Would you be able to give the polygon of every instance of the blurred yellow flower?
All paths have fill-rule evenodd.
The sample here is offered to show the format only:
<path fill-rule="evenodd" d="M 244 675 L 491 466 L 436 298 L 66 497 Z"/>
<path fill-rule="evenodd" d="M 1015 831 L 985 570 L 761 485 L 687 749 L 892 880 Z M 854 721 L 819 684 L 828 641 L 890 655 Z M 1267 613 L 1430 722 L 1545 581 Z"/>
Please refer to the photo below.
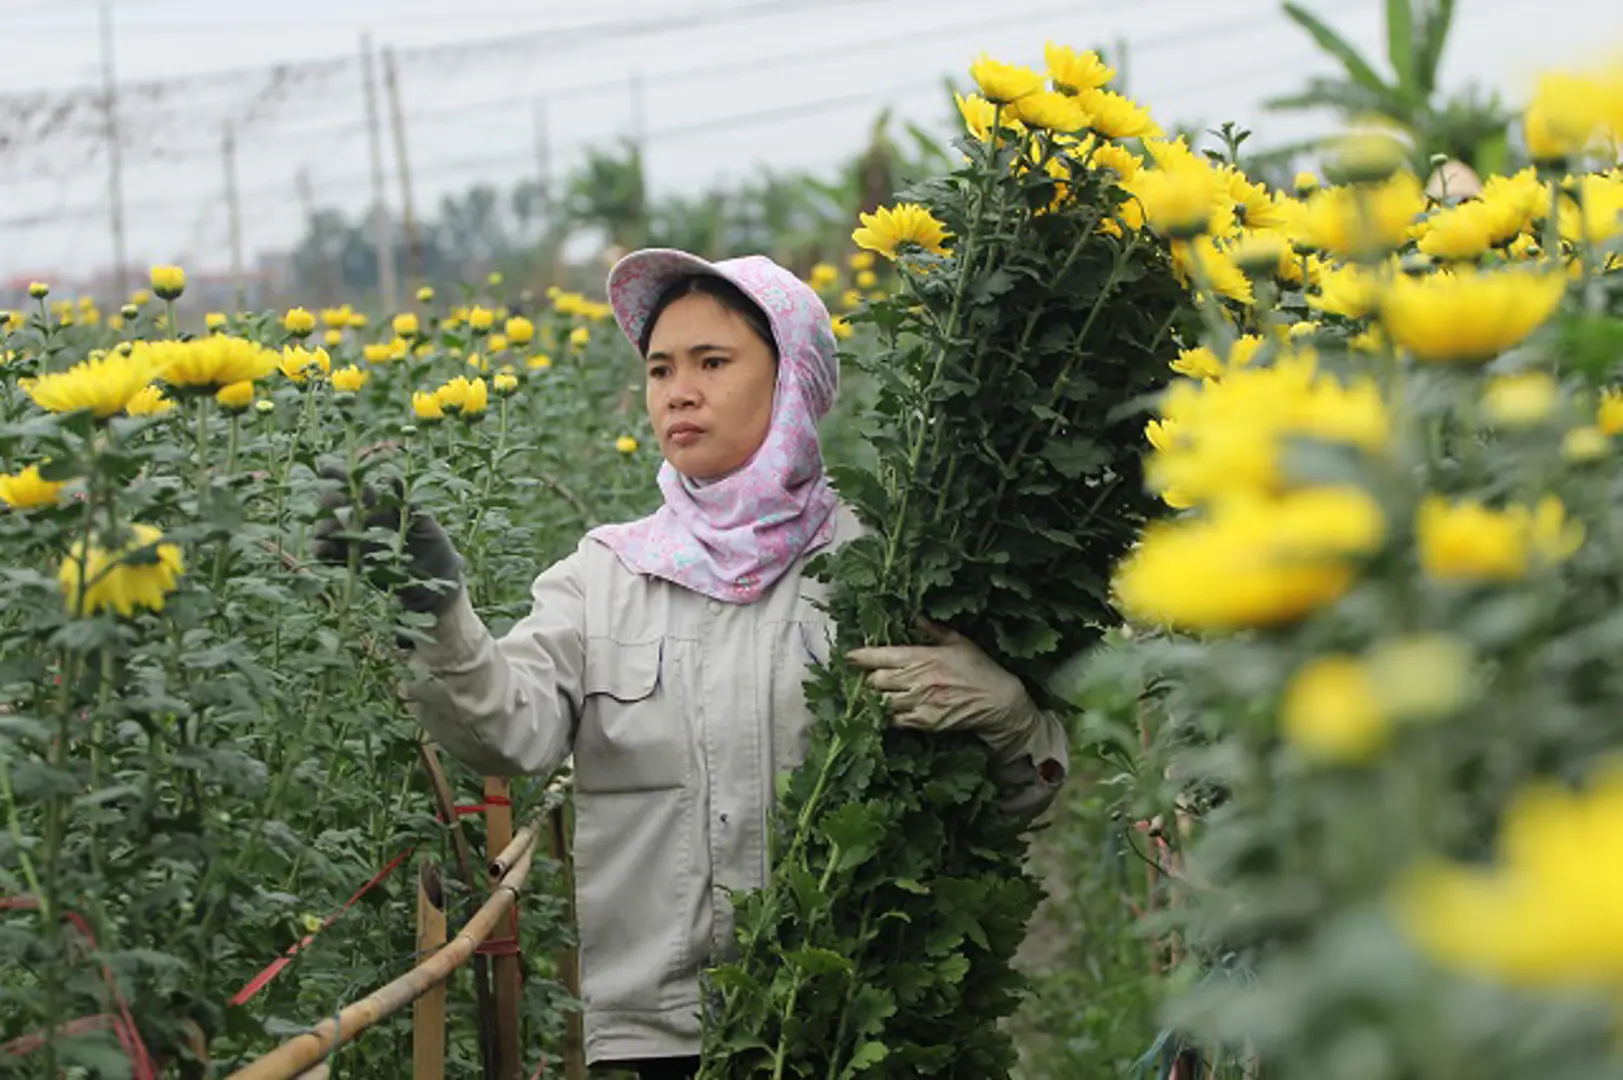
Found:
<path fill-rule="evenodd" d="M 1555 408 L 1559 395 L 1559 388 L 1553 377 L 1543 371 L 1530 371 L 1499 376 L 1490 380 L 1483 391 L 1483 405 L 1488 418 L 1501 426 L 1513 428 L 1535 425 L 1549 418 Z"/>
<path fill-rule="evenodd" d="M 1006 105 L 1041 90 L 1044 76 L 1028 67 L 1008 64 L 993 60 L 983 54 L 972 63 L 969 72 L 984 97 L 994 104 Z"/>
<path fill-rule="evenodd" d="M 878 279 L 876 273 L 871 271 L 862 271 L 857 274 L 855 280 L 856 286 L 861 289 L 872 289 L 877 285 Z"/>
<path fill-rule="evenodd" d="M 1350 319 L 1360 319 L 1375 311 L 1380 295 L 1380 277 L 1373 271 L 1354 264 L 1340 267 L 1327 267 L 1319 274 L 1318 293 L 1308 295 L 1308 305 L 1316 310 Z"/>
<path fill-rule="evenodd" d="M 468 355 L 466 359 L 467 365 L 482 373 L 488 370 L 488 362 L 485 356 L 477 351 Z"/>
<path fill-rule="evenodd" d="M 510 395 L 518 389 L 518 378 L 510 372 L 502 372 L 495 375 L 491 384 L 491 389 L 496 395 L 504 397 Z"/>
<path fill-rule="evenodd" d="M 348 327 L 352 311 L 349 305 L 336 308 L 325 308 L 321 310 L 320 317 L 322 324 L 329 329 L 343 329 Z"/>
<path fill-rule="evenodd" d="M 1567 460 L 1574 462 L 1585 462 L 1597 460 L 1607 455 L 1611 449 L 1611 438 L 1597 426 L 1587 425 L 1571 429 L 1564 435 L 1561 447 L 1562 456 Z"/>
<path fill-rule="evenodd" d="M 807 282 L 815 291 L 823 292 L 837 282 L 839 277 L 839 271 L 837 267 L 825 262 L 820 262 L 813 267 Z"/>
<path fill-rule="evenodd" d="M 291 335 L 301 338 L 306 337 L 314 331 L 316 323 L 315 317 L 306 309 L 296 307 L 286 312 L 283 321 L 284 329 Z"/>
<path fill-rule="evenodd" d="M 875 254 L 870 251 L 859 251 L 851 254 L 847 260 L 848 267 L 853 271 L 859 271 L 873 269 L 875 265 Z"/>
<path fill-rule="evenodd" d="M 1161 134 L 1161 128 L 1155 123 L 1146 109 L 1124 96 L 1108 90 L 1094 89 L 1078 93 L 1078 100 L 1091 118 L 1091 129 L 1106 138 L 1123 139 L 1156 137 Z"/>
<path fill-rule="evenodd" d="M 184 292 L 186 285 L 186 275 L 181 267 L 168 265 L 150 267 L 150 282 L 153 290 L 159 297 L 169 301 L 179 298 Z"/>
<path fill-rule="evenodd" d="M 177 578 L 185 571 L 180 550 L 174 543 L 162 542 L 162 531 L 146 523 L 130 526 L 131 535 L 126 543 L 111 551 L 95 545 L 88 548 L 82 537 L 73 547 L 58 571 L 58 580 L 66 598 L 66 608 L 69 613 L 91 615 L 110 609 L 127 618 L 139 607 L 161 612 L 167 595 L 178 587 Z"/>
<path fill-rule="evenodd" d="M 279 366 L 284 375 L 295 383 L 302 384 L 312 375 L 318 379 L 327 375 L 331 372 L 331 362 L 329 354 L 323 349 L 310 350 L 299 347 L 290 346 L 283 349 Z"/>
<path fill-rule="evenodd" d="M 618 452 L 624 455 L 628 455 L 633 453 L 638 449 L 639 443 L 634 437 L 623 435 L 618 438 L 615 445 Z"/>
<path fill-rule="evenodd" d="M 859 289 L 848 289 L 840 295 L 839 302 L 842 309 L 849 310 L 853 309 L 861 305 L 863 301 L 863 296 Z"/>
<path fill-rule="evenodd" d="M 50 292 L 50 288 L 49 284 L 43 282 L 35 281 L 30 283 L 28 290 L 29 296 L 37 300 L 46 298 Z"/>
<path fill-rule="evenodd" d="M 1578 180 L 1573 193 L 1562 197 L 1558 214 L 1561 237 L 1572 244 L 1601 245 L 1623 234 L 1623 171 L 1611 175 L 1589 174 Z"/>
<path fill-rule="evenodd" d="M 1210 168 L 1198 162 L 1188 162 L 1165 168 L 1142 171 L 1122 185 L 1141 205 L 1144 218 L 1150 227 L 1163 236 L 1184 239 L 1205 233 L 1211 229 L 1217 206 L 1218 187 L 1216 177 Z"/>
<path fill-rule="evenodd" d="M 0 501 L 15 511 L 25 511 L 55 505 L 67 483 L 46 480 L 41 477 L 40 465 L 34 464 L 10 475 L 0 475 Z"/>
<path fill-rule="evenodd" d="M 148 385 L 154 373 L 153 365 L 147 357 L 115 353 L 108 356 L 85 360 L 63 371 L 19 380 L 18 384 L 41 408 L 58 413 L 88 410 L 99 419 L 106 419 L 124 410 Z"/>
<path fill-rule="evenodd" d="M 487 344 L 488 351 L 492 354 L 499 353 L 505 351 L 508 346 L 508 340 L 504 334 L 494 334 L 489 337 Z"/>
<path fill-rule="evenodd" d="M 1288 241 L 1282 232 L 1265 228 L 1247 228 L 1225 250 L 1229 258 L 1244 272 L 1254 276 L 1273 275 L 1281 273 L 1283 266 L 1292 259 L 1292 250 Z"/>
<path fill-rule="evenodd" d="M 1214 505 L 1203 517 L 1153 524 L 1118 569 L 1113 587 L 1123 611 L 1132 621 L 1198 630 L 1228 630 L 1289 623 L 1341 597 L 1354 581 L 1353 559 L 1373 553 L 1385 539 L 1385 522 L 1378 505 L 1366 492 L 1354 487 L 1303 488 L 1274 499 L 1233 498 Z"/>
<path fill-rule="evenodd" d="M 407 312 L 396 315 L 392 321 L 392 329 L 396 336 L 409 339 L 416 337 L 420 331 L 419 319 L 415 314 Z"/>
<path fill-rule="evenodd" d="M 831 317 L 831 326 L 836 339 L 845 340 L 853 336 L 855 330 L 845 316 L 836 314 Z"/>
<path fill-rule="evenodd" d="M 435 292 L 433 288 L 429 286 L 423 286 L 417 290 L 416 297 L 419 303 L 426 304 L 432 303 L 435 297 Z"/>
<path fill-rule="evenodd" d="M 148 385 L 143 388 L 130 399 L 124 408 L 126 414 L 133 417 L 161 415 L 175 409 L 174 402 L 165 397 L 160 388 L 154 385 Z"/>
<path fill-rule="evenodd" d="M 590 332 L 588 327 L 584 326 L 577 326 L 570 333 L 568 339 L 570 346 L 577 349 L 584 349 L 590 340 Z"/>
<path fill-rule="evenodd" d="M 1447 717 L 1460 709 L 1469 697 L 1472 656 L 1469 646 L 1459 638 L 1445 633 L 1419 632 L 1386 639 L 1371 650 L 1366 659 L 1367 668 L 1374 681 L 1383 709 L 1396 721 L 1433 721 Z"/>
<path fill-rule="evenodd" d="M 1126 148 L 1114 143 L 1102 142 L 1088 149 L 1086 160 L 1089 167 L 1096 170 L 1108 170 L 1115 174 L 1119 183 L 1133 179 L 1143 167 L 1143 159 Z"/>
<path fill-rule="evenodd" d="M 324 332 L 323 340 L 326 347 L 330 349 L 339 347 L 342 344 L 343 338 L 342 330 L 331 329 Z"/>
<path fill-rule="evenodd" d="M 543 354 L 535 354 L 526 360 L 526 365 L 532 369 L 545 369 L 552 367 L 552 361 L 549 355 Z"/>
<path fill-rule="evenodd" d="M 371 373 L 352 364 L 335 370 L 331 374 L 331 383 L 335 391 L 342 393 L 354 393 L 361 389 L 370 377 Z"/>
<path fill-rule="evenodd" d="M 1516 268 L 1497 272 L 1463 270 L 1415 278 L 1400 274 L 1387 284 L 1379 299 L 1381 323 L 1392 340 L 1423 362 L 1485 362 L 1522 341 L 1549 318 L 1561 303 L 1567 284 L 1563 275 L 1532 269 Z"/>
<path fill-rule="evenodd" d="M 527 318 L 520 316 L 515 316 L 507 320 L 504 326 L 505 337 L 514 345 L 521 347 L 528 345 L 534 339 L 535 329 L 533 323 Z"/>
<path fill-rule="evenodd" d="M 1182 350 L 1177 359 L 1170 364 L 1172 371 L 1190 378 L 1203 379 L 1218 379 L 1227 371 L 1240 368 L 1248 365 L 1265 342 L 1259 335 L 1245 335 L 1236 341 L 1231 347 L 1226 361 L 1219 359 L 1210 347 L 1203 346 Z"/>
<path fill-rule="evenodd" d="M 1416 525 L 1421 564 L 1427 574 L 1444 581 L 1507 581 L 1522 578 L 1535 560 L 1547 564 L 1563 561 L 1580 547 L 1585 534 L 1581 523 L 1568 520 L 1563 506 L 1555 496 L 1545 496 L 1533 510 L 1517 505 L 1501 510 L 1488 509 L 1474 499 L 1451 502 L 1433 494 L 1421 504 Z"/>
<path fill-rule="evenodd" d="M 1281 716 L 1281 731 L 1285 740 L 1313 760 L 1341 763 L 1369 762 L 1387 743 L 1391 728 L 1390 720 L 1383 708 L 1375 680 L 1365 664 L 1353 656 L 1331 655 L 1310 660 L 1293 676 L 1285 692 Z"/>
<path fill-rule="evenodd" d="M 147 290 L 138 290 L 131 295 L 131 301 L 135 306 L 140 307 L 145 306 L 151 302 L 152 298 L 152 294 Z"/>
<path fill-rule="evenodd" d="M 252 381 L 245 380 L 222 386 L 215 394 L 216 401 L 224 409 L 234 412 L 245 411 L 254 401 L 254 385 Z"/>
<path fill-rule="evenodd" d="M 363 359 L 367 362 L 373 364 L 386 363 L 394 359 L 393 352 L 389 343 L 369 343 L 363 346 Z"/>
<path fill-rule="evenodd" d="M 892 207 L 880 207 L 875 212 L 859 214 L 861 226 L 852 233 L 852 239 L 859 247 L 893 260 L 914 246 L 940 256 L 946 254 L 945 242 L 948 237 L 945 226 L 924 207 L 914 203 L 902 203 Z"/>
<path fill-rule="evenodd" d="M 348 324 L 349 329 L 362 329 L 366 327 L 368 323 L 368 316 L 363 312 L 353 311 L 349 314 Z"/>
<path fill-rule="evenodd" d="M 217 332 L 225 329 L 228 324 L 228 316 L 220 312 L 210 312 L 205 315 L 205 325 L 208 330 L 212 332 Z"/>
<path fill-rule="evenodd" d="M 476 306 L 468 314 L 468 324 L 475 333 L 485 333 L 490 331 L 495 321 L 495 313 L 484 307 Z"/>
<path fill-rule="evenodd" d="M 1081 53 L 1071 48 L 1051 42 L 1045 43 L 1044 55 L 1048 77 L 1056 90 L 1072 94 L 1103 88 L 1116 76 L 1115 70 L 1104 64 L 1096 52 L 1091 50 Z"/>
<path fill-rule="evenodd" d="M 1378 184 L 1320 189 L 1294 212 L 1289 227 L 1296 247 L 1326 252 L 1343 259 L 1372 258 L 1405 245 L 1412 225 L 1425 209 L 1425 194 L 1418 179 L 1412 173 L 1400 172 Z"/>
<path fill-rule="evenodd" d="M 1597 410 L 1596 422 L 1602 432 L 1609 436 L 1615 436 L 1623 432 L 1623 388 L 1610 387 L 1603 390 Z"/>
<path fill-rule="evenodd" d="M 1174 267 L 1180 278 L 1192 285 L 1198 268 L 1217 295 L 1248 305 L 1254 302 L 1254 292 L 1251 280 L 1225 251 L 1217 247 L 1211 236 L 1202 235 L 1190 240 L 1173 240 L 1172 255 Z"/>
<path fill-rule="evenodd" d="M 1614 759 L 1601 762 L 1583 791 L 1555 782 L 1540 782 L 1521 790 L 1503 817 L 1495 861 L 1489 865 L 1425 861 L 1403 876 L 1393 893 L 1393 907 L 1402 928 L 1423 953 L 1449 968 L 1519 987 L 1545 989 L 1596 989 L 1623 984 L 1623 912 L 1612 889 L 1596 879 L 1597 867 L 1610 867 L 1623 849 L 1623 765 Z"/>
<path fill-rule="evenodd" d="M 431 422 L 443 419 L 444 413 L 436 393 L 425 391 L 414 391 L 412 398 L 412 405 L 415 416 L 422 421 Z"/>

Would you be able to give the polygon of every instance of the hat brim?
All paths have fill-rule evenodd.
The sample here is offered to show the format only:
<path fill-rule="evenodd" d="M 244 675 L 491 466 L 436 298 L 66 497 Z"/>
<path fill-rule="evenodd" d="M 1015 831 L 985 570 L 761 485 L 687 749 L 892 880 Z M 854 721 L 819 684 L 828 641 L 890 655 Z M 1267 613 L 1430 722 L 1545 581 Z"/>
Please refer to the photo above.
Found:
<path fill-rule="evenodd" d="M 647 323 L 659 299 L 673 282 L 696 275 L 713 275 L 739 284 L 726 270 L 707 260 L 683 251 L 672 249 L 650 248 L 633 252 L 623 257 L 612 267 L 608 277 L 607 293 L 620 329 L 635 348 L 640 348 Z"/>

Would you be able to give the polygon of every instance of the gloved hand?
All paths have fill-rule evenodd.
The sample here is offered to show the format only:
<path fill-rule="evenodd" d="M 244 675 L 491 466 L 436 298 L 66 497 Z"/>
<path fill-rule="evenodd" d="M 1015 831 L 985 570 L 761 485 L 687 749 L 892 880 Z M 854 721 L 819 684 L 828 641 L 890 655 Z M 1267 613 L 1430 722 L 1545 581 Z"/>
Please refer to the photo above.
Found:
<path fill-rule="evenodd" d="M 852 663 L 869 671 L 867 685 L 885 694 L 897 726 L 933 731 L 972 730 L 986 742 L 1000 762 L 1007 762 L 1028 745 L 1043 719 L 1020 679 L 1000 666 L 972 641 L 949 629 L 926 623 L 920 629 L 934 644 L 915 646 L 887 646 L 858 648 L 847 655 Z"/>
<path fill-rule="evenodd" d="M 330 465 L 321 468 L 320 475 L 341 485 L 319 501 L 325 516 L 315 525 L 312 551 L 319 560 L 337 565 L 347 565 L 352 545 L 359 545 L 362 570 L 374 585 L 387 588 L 377 556 L 392 549 L 392 541 L 379 536 L 362 539 L 338 534 L 382 529 L 392 537 L 399 532 L 402 512 L 409 514 L 402 548 L 407 570 L 412 580 L 397 586 L 394 591 L 402 606 L 412 612 L 437 614 L 449 607 L 460 589 L 456 587 L 434 587 L 430 582 L 448 582 L 460 587 L 462 560 L 449 537 L 433 516 L 403 503 L 401 486 L 395 482 L 397 498 L 385 506 L 373 486 L 361 485 L 363 515 L 357 523 L 347 474 L 341 469 Z"/>

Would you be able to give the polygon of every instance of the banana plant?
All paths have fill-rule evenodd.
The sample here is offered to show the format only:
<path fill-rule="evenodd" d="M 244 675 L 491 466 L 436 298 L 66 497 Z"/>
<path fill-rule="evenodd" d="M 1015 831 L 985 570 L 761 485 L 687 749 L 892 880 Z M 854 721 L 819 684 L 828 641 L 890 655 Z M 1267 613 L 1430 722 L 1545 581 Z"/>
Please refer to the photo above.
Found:
<path fill-rule="evenodd" d="M 1284 13 L 1307 32 L 1320 49 L 1338 61 L 1343 71 L 1335 76 L 1311 78 L 1304 90 L 1266 101 L 1266 107 L 1278 111 L 1330 108 L 1349 120 L 1375 115 L 1396 122 L 1413 134 L 1421 169 L 1436 153 L 1468 162 L 1481 171 L 1493 171 L 1503 164 L 1508 115 L 1495 95 L 1471 87 L 1452 97 L 1440 96 L 1438 78 L 1442 57 L 1456 8 L 1455 0 L 1385 0 L 1388 76 L 1381 71 L 1326 22 L 1293 0 L 1283 3 Z"/>

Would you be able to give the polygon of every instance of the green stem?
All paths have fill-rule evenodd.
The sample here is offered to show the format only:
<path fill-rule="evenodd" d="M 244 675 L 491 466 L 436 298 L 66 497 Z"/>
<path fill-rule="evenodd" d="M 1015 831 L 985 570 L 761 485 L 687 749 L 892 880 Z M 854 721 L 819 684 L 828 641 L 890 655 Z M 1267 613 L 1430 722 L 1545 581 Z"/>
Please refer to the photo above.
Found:
<path fill-rule="evenodd" d="M 225 483 L 231 484 L 235 476 L 240 440 L 240 414 L 233 411 L 230 417 L 227 456 L 225 468 Z M 231 537 L 227 536 L 222 538 L 216 553 L 211 582 L 211 591 L 218 594 L 223 586 L 226 574 Z"/>

